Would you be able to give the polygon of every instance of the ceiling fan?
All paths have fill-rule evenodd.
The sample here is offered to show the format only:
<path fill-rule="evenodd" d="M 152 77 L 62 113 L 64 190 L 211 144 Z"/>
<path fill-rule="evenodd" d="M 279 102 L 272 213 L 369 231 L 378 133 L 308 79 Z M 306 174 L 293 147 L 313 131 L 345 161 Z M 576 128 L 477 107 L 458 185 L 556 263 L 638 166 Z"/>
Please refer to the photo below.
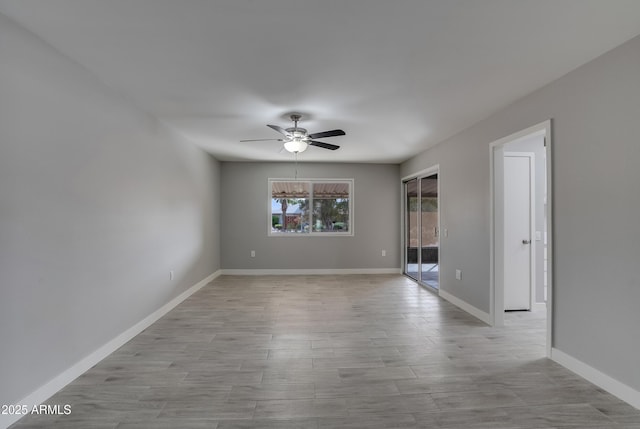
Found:
<path fill-rule="evenodd" d="M 276 139 L 259 139 L 241 140 L 241 142 L 264 141 L 279 141 L 284 142 L 284 148 L 291 153 L 299 153 L 305 151 L 309 145 L 331 150 L 337 150 L 340 146 L 314 140 L 317 138 L 322 138 L 346 135 L 344 131 L 339 129 L 309 134 L 306 129 L 298 127 L 298 121 L 302 118 L 300 114 L 295 113 L 290 115 L 291 120 L 294 122 L 294 126 L 286 129 L 276 125 L 266 125 L 284 136 L 284 138 Z"/>

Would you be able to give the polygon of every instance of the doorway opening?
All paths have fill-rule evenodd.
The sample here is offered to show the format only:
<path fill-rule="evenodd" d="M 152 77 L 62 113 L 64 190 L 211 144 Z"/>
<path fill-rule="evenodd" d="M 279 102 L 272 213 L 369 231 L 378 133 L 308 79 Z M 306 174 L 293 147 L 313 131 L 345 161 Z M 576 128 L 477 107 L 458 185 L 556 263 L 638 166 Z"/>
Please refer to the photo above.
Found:
<path fill-rule="evenodd" d="M 440 283 L 439 256 L 440 252 L 439 233 L 439 190 L 438 169 L 435 167 L 408 178 L 403 179 L 404 211 L 404 218 L 403 249 L 404 258 L 403 268 L 404 274 L 430 289 L 438 290 Z"/>
<path fill-rule="evenodd" d="M 547 121 L 491 143 L 491 206 L 492 212 L 491 235 L 491 285 L 492 293 L 491 312 L 494 326 L 504 326 L 505 311 L 523 311 L 536 312 L 547 319 L 546 326 L 547 356 L 551 353 L 552 313 L 551 294 L 552 264 L 552 254 L 551 159 L 551 122 Z"/>
<path fill-rule="evenodd" d="M 503 157 L 504 168 L 503 172 L 504 200 L 504 311 L 531 311 L 536 301 L 536 248 L 538 244 L 534 237 L 539 234 L 542 238 L 542 231 L 536 228 L 536 202 L 536 153 L 513 151 L 520 142 L 513 142 L 503 145 L 511 152 L 504 152 Z M 544 150 L 544 144 L 541 136 L 535 135 L 523 141 L 524 145 L 520 145 L 529 150 L 537 148 L 539 152 Z"/>

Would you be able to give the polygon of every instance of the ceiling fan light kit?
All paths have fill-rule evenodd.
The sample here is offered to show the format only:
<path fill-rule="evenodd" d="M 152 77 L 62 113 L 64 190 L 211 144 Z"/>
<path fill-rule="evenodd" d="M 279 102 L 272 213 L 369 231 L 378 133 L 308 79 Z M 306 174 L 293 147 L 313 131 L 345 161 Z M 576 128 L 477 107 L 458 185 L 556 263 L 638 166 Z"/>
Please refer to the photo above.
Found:
<path fill-rule="evenodd" d="M 299 139 L 295 139 L 291 141 L 287 141 L 284 143 L 284 147 L 288 152 L 295 153 L 299 153 L 303 152 L 307 149 L 308 145 L 305 141 Z"/>
<path fill-rule="evenodd" d="M 297 154 L 305 151 L 309 145 L 331 150 L 337 150 L 340 146 L 335 145 L 314 140 L 316 138 L 323 138 L 346 135 L 345 131 L 338 129 L 310 134 L 303 128 L 298 127 L 298 122 L 301 118 L 301 114 L 293 113 L 289 116 L 294 123 L 293 127 L 284 129 L 279 126 L 270 124 L 266 126 L 284 135 L 284 139 L 264 139 L 242 140 L 240 142 L 261 141 L 280 141 L 284 142 L 284 147 L 288 152 Z"/>

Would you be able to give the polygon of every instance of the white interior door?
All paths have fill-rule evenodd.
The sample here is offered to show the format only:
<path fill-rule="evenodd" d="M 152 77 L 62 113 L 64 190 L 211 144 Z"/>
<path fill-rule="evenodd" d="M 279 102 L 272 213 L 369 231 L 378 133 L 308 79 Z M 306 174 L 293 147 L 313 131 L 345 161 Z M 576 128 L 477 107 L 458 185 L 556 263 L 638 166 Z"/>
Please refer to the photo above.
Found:
<path fill-rule="evenodd" d="M 533 172 L 531 155 L 507 154 L 504 158 L 504 259 L 504 298 L 505 310 L 531 310 L 532 282 L 532 212 L 532 176 Z"/>

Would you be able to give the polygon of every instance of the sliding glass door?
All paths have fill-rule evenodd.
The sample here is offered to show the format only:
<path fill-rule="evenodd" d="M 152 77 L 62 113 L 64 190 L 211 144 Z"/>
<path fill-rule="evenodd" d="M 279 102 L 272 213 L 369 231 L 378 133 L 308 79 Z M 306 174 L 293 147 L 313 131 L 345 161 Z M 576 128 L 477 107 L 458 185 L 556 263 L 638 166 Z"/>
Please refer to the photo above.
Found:
<path fill-rule="evenodd" d="M 418 211 L 419 207 L 418 190 L 418 178 L 409 180 L 404 183 L 405 193 L 405 238 L 404 273 L 415 280 L 419 282 L 419 267 L 418 263 L 420 234 L 419 236 Z"/>
<path fill-rule="evenodd" d="M 420 251 L 421 255 L 420 260 L 420 278 L 423 283 L 434 288 L 439 288 L 439 230 L 438 207 L 438 176 L 435 174 L 420 179 L 420 209 L 421 215 L 420 220 L 421 224 Z"/>
<path fill-rule="evenodd" d="M 423 284 L 435 289 L 439 289 L 439 250 L 438 187 L 438 174 L 433 174 L 428 176 L 414 178 L 404 182 L 405 200 L 405 240 L 404 273 L 408 276 Z"/>

